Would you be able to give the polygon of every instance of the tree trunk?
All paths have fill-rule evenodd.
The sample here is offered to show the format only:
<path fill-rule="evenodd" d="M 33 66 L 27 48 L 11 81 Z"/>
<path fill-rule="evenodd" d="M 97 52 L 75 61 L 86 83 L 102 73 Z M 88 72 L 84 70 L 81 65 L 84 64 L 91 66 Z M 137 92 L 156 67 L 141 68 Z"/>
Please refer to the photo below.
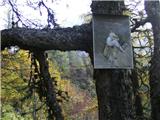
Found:
<path fill-rule="evenodd" d="M 133 99 L 133 95 L 132 82 L 130 78 L 128 70 L 117 70 L 113 69 L 109 70 L 105 69 L 97 69 L 95 70 L 94 71 L 94 76 L 96 80 L 96 89 L 98 101 L 99 115 L 99 120 L 135 120 L 134 112 Z M 114 15 L 122 15 L 123 11 L 125 7 L 123 2 L 107 2 L 109 1 L 99 2 L 97 1 L 92 3 L 92 7 L 93 15 L 95 14 Z"/>
<path fill-rule="evenodd" d="M 59 105 L 57 100 L 56 97 L 55 87 L 52 82 L 53 82 L 50 75 L 49 70 L 48 63 L 46 59 L 46 56 L 43 54 L 45 54 L 42 50 L 42 52 L 41 51 L 37 52 L 34 52 L 34 54 L 39 63 L 40 69 L 40 76 L 42 80 L 42 82 L 45 84 L 41 84 L 45 86 L 43 86 L 46 90 L 46 96 L 45 94 L 47 108 L 48 108 L 50 120 L 54 120 L 54 115 L 56 119 L 57 120 L 64 120 L 64 119 L 60 105 Z"/>
<path fill-rule="evenodd" d="M 111 80 L 110 78 L 109 71 L 105 70 L 94 70 L 94 74 L 96 81 L 96 88 L 98 103 L 99 116 L 99 120 L 110 120 L 111 116 L 111 110 L 109 102 L 110 90 L 110 84 Z"/>
<path fill-rule="evenodd" d="M 147 13 L 149 19 L 152 25 L 154 40 L 154 53 L 151 60 L 150 75 L 150 90 L 151 104 L 151 108 L 152 110 L 151 115 L 153 120 L 160 120 L 160 2 L 158 1 L 148 1 L 146 0 L 145 3 L 145 9 Z"/>
<path fill-rule="evenodd" d="M 134 70 L 136 69 L 132 70 L 132 77 L 133 89 L 135 100 L 134 104 L 135 108 L 136 116 L 138 118 L 143 118 L 144 117 L 143 114 L 143 109 L 141 96 L 138 94 L 139 86 L 138 75 L 136 70 Z"/>
<path fill-rule="evenodd" d="M 129 74 L 130 73 L 126 70 L 95 70 L 96 88 L 98 101 L 99 113 L 99 120 L 135 120 L 135 115 L 133 103 L 133 97 L 132 84 Z"/>
<path fill-rule="evenodd" d="M 144 118 L 143 113 L 143 109 L 141 96 L 138 94 L 139 86 L 138 72 L 138 68 L 135 67 L 132 71 L 132 75 L 131 78 L 133 85 L 134 99 L 135 97 L 134 104 L 135 108 L 136 116 L 138 119 L 143 119 Z M 133 57 L 134 61 L 134 65 L 136 66 L 135 54 Z"/>

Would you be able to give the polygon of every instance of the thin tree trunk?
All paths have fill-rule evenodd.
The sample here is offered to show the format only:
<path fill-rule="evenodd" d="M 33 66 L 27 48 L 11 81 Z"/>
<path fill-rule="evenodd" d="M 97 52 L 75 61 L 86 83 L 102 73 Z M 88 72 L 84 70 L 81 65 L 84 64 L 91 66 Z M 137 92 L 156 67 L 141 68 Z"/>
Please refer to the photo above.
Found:
<path fill-rule="evenodd" d="M 149 19 L 152 25 L 154 40 L 154 52 L 151 60 L 150 75 L 150 90 L 151 104 L 151 108 L 152 110 L 151 115 L 153 120 L 160 120 L 160 2 L 158 1 L 150 1 L 146 0 L 145 3 L 145 9 L 147 13 Z"/>
<path fill-rule="evenodd" d="M 53 117 L 56 116 L 55 117 L 56 119 L 57 120 L 64 120 L 64 117 L 63 117 L 61 108 L 57 101 L 56 96 L 55 87 L 52 82 L 53 82 L 50 75 L 49 70 L 48 63 L 46 59 L 46 55 L 45 57 L 44 52 L 40 51 L 38 52 L 34 52 L 34 54 L 39 63 L 40 67 L 40 74 L 44 84 L 43 84 L 46 90 L 46 103 L 49 110 L 49 111 L 53 111 L 51 113 L 51 115 L 55 115 L 50 117 L 52 117 L 53 120 L 55 118 Z"/>
<path fill-rule="evenodd" d="M 138 94 L 139 86 L 138 73 L 136 69 L 139 69 L 137 68 L 136 68 L 132 70 L 132 77 L 131 77 L 133 85 L 133 89 L 135 101 L 134 103 L 136 115 L 137 118 L 143 118 L 144 117 L 143 114 L 143 109 L 141 96 Z M 134 65 L 136 65 L 135 56 L 134 58 Z"/>
<path fill-rule="evenodd" d="M 137 74 L 135 70 L 133 70 L 132 73 L 132 80 L 134 88 L 133 86 L 133 88 L 135 99 L 135 105 L 134 103 L 135 107 L 136 115 L 138 118 L 143 118 L 143 110 L 142 101 L 141 97 L 138 93 L 139 86 L 138 81 Z"/>

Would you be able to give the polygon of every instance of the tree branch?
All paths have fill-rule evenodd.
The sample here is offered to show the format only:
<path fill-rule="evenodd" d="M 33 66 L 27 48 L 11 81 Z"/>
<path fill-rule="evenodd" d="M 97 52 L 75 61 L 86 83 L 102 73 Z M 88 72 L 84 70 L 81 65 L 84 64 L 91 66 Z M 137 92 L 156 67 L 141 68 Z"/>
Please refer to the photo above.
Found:
<path fill-rule="evenodd" d="M 135 24 L 133 28 L 132 27 L 131 32 L 135 32 L 138 27 L 139 29 L 139 27 L 144 25 L 148 22 L 149 22 L 148 16 L 146 19 L 139 21 L 135 20 Z"/>
<path fill-rule="evenodd" d="M 17 45 L 22 49 L 34 51 L 37 50 L 62 50 L 60 51 L 79 50 L 85 51 L 87 52 L 92 51 L 92 33 L 91 24 L 84 24 L 80 26 L 75 26 L 72 28 L 66 28 L 46 29 L 34 29 L 22 28 L 18 28 L 2 30 L 1 37 L 1 42 L 2 50 L 6 47 Z"/>

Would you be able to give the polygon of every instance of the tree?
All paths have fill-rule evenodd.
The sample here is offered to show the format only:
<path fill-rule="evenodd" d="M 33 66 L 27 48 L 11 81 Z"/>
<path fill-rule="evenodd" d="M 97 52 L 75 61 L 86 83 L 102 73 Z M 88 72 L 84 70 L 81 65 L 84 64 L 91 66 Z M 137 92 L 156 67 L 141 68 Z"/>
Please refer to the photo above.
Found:
<path fill-rule="evenodd" d="M 122 70 L 124 69 L 118 70 L 108 70 L 102 69 L 101 70 L 97 70 L 93 71 L 95 72 L 94 76 L 96 80 L 96 88 L 98 100 L 99 114 L 99 119 L 102 120 L 106 120 L 110 119 L 117 120 L 129 120 L 127 119 L 133 120 L 135 119 L 134 112 L 135 112 L 133 104 L 133 98 L 132 100 L 133 92 L 132 83 L 129 72 L 128 70 Z M 122 15 L 125 8 L 123 1 L 121 2 L 102 2 L 100 3 L 96 2 L 92 4 L 92 10 L 93 14 L 95 12 L 103 11 L 101 12 L 106 14 L 113 15 Z"/>
<path fill-rule="evenodd" d="M 148 17 L 148 18 L 152 25 L 154 40 L 154 52 L 151 60 L 150 75 L 150 90 L 151 88 L 150 92 L 151 102 L 152 116 L 153 120 L 159 120 L 160 118 L 160 69 L 159 71 L 160 65 L 160 33 L 160 2 L 158 1 L 148 1 L 146 0 L 145 3 L 145 7 Z"/>
<path fill-rule="evenodd" d="M 76 26 L 72 28 L 66 28 L 44 29 L 40 30 L 38 29 L 18 28 L 8 29 L 2 31 L 2 49 L 9 46 L 14 45 L 18 45 L 20 48 L 29 50 L 35 53 L 36 57 L 40 64 L 40 71 L 42 75 L 41 77 L 45 80 L 44 82 L 47 89 L 48 90 L 47 86 L 54 91 L 54 87 L 50 83 L 50 76 L 47 69 L 47 64 L 45 60 L 44 52 L 43 51 L 47 50 L 52 50 L 50 49 L 65 51 L 76 50 L 80 50 L 88 52 L 93 62 L 92 43 L 92 29 L 91 24 L 84 24 L 80 26 Z M 96 87 L 98 100 L 99 110 L 99 120 L 106 120 L 110 119 L 117 120 L 133 120 L 135 119 L 133 102 L 132 97 L 133 97 L 132 82 L 130 78 L 130 72 L 127 70 L 94 70 L 94 76 L 96 80 Z M 100 5 L 99 2 L 95 2 L 91 5 L 93 10 L 104 9 L 107 11 L 104 11 L 112 15 L 121 15 L 124 9 L 124 2 L 117 2 L 103 2 Z M 62 115 L 57 114 L 56 120 L 63 119 Z M 54 96 L 51 92 L 49 95 L 55 100 Z M 50 99 L 49 103 L 57 103 Z M 54 109 L 55 106 L 50 106 Z M 61 111 L 58 106 L 58 111 Z M 38 53 L 35 51 L 42 51 Z"/>
<path fill-rule="evenodd" d="M 91 24 L 85 24 L 81 26 L 76 26 L 72 28 L 61 28 L 53 29 L 41 30 L 22 28 L 17 28 L 5 30 L 2 31 L 2 49 L 8 46 L 13 45 L 17 45 L 23 49 L 28 49 L 35 53 L 36 57 L 40 64 L 40 71 L 44 80 L 45 84 L 47 90 L 52 89 L 54 90 L 54 87 L 49 85 L 51 85 L 50 81 L 50 77 L 47 68 L 47 64 L 44 57 L 43 52 L 34 52 L 36 51 L 42 51 L 52 49 L 56 49 L 64 51 L 69 50 L 80 50 L 88 52 L 92 57 L 92 33 Z M 132 85 L 131 80 L 129 77 L 129 72 L 125 70 L 96 70 L 95 73 L 97 92 L 99 107 L 99 119 L 102 120 L 109 119 L 109 118 L 117 120 L 123 119 L 134 119 L 134 112 L 132 100 Z M 122 14 L 124 7 L 124 2 L 103 2 L 102 7 L 106 9 L 108 13 L 115 15 Z M 58 116 L 63 116 L 56 113 L 56 109 L 60 112 L 59 108 L 53 106 L 53 111 L 55 108 L 55 115 L 58 120 L 63 118 Z M 96 2 L 92 4 L 92 9 L 98 9 L 96 5 L 100 2 Z M 51 105 L 56 102 L 52 101 L 50 97 L 48 103 Z M 54 95 L 51 93 L 48 94 L 55 100 Z M 34 32 L 34 36 L 32 35 Z"/>

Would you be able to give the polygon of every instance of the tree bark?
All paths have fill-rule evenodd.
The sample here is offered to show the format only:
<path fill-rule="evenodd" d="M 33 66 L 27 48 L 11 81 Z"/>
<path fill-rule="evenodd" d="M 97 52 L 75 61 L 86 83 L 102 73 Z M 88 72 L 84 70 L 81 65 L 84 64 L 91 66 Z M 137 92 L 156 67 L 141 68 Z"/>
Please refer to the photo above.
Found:
<path fill-rule="evenodd" d="M 141 96 L 138 94 L 139 87 L 139 83 L 137 71 L 135 70 L 136 69 L 132 70 L 132 77 L 131 77 L 133 85 L 133 89 L 135 100 L 134 105 L 135 107 L 136 117 L 139 118 L 143 119 L 144 115 L 143 117 L 143 109 Z"/>
<path fill-rule="evenodd" d="M 111 116 L 111 110 L 110 106 L 111 107 L 109 103 L 110 89 L 110 83 L 111 81 L 109 71 L 105 70 L 94 70 L 94 74 L 96 81 L 96 90 L 98 102 L 99 118 L 99 120 L 110 120 Z M 111 71 L 110 72 L 111 74 Z"/>
<path fill-rule="evenodd" d="M 160 2 L 158 1 L 148 1 L 146 0 L 145 3 L 145 9 L 147 13 L 149 21 L 151 22 L 152 26 L 153 33 L 154 39 L 154 52 L 151 60 L 150 75 L 150 90 L 151 104 L 151 108 L 152 110 L 151 115 L 153 120 L 159 120 L 160 118 Z"/>
<path fill-rule="evenodd" d="M 68 51 L 71 50 L 80 50 L 88 52 L 91 51 L 92 47 L 92 33 L 91 24 L 84 24 L 80 26 L 75 26 L 72 28 L 67 28 L 47 29 L 35 29 L 21 28 L 17 28 L 2 30 L 1 35 L 1 44 L 2 48 L 0 49 L 4 49 L 6 47 L 17 45 L 21 48 L 23 49 L 30 50 L 54 50 Z"/>
<path fill-rule="evenodd" d="M 134 108 L 132 84 L 129 74 L 127 70 L 105 70 L 101 69 L 103 70 L 95 70 L 96 88 L 98 101 L 99 113 L 99 120 L 135 120 L 135 112 Z"/>

